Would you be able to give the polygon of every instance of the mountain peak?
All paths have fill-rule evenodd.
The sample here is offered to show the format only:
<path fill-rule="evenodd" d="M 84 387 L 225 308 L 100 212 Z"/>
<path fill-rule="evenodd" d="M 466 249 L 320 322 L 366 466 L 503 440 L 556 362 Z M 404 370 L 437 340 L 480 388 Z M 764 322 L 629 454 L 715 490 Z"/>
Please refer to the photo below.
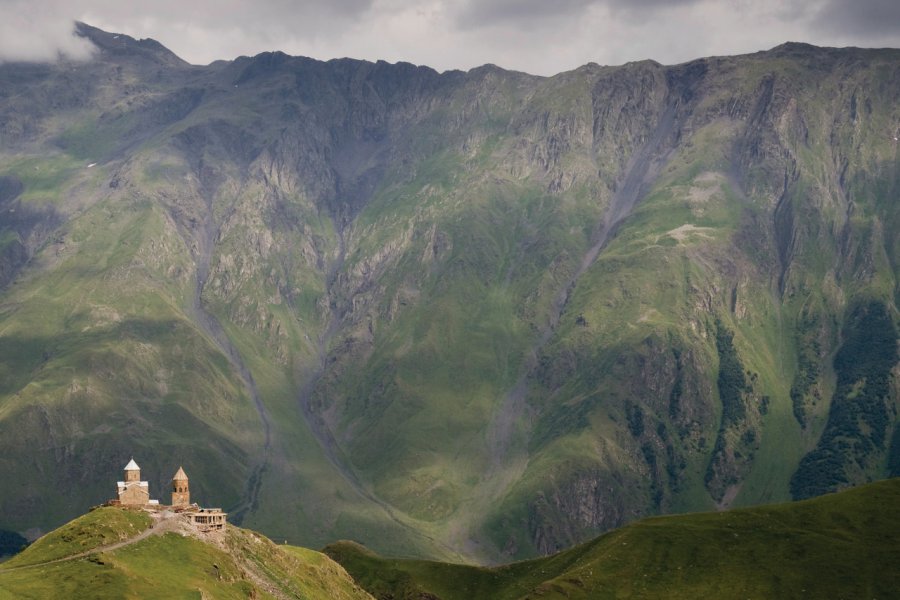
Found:
<path fill-rule="evenodd" d="M 100 51 L 104 55 L 109 56 L 135 58 L 152 61 L 157 64 L 175 67 L 188 65 L 189 64 L 157 41 L 149 38 L 137 39 L 122 33 L 110 33 L 82 22 L 76 22 L 75 27 L 76 34 L 92 42 Z"/>
<path fill-rule="evenodd" d="M 823 48 L 808 43 L 802 42 L 788 41 L 772 48 L 773 51 L 796 52 L 808 52 L 821 50 Z"/>

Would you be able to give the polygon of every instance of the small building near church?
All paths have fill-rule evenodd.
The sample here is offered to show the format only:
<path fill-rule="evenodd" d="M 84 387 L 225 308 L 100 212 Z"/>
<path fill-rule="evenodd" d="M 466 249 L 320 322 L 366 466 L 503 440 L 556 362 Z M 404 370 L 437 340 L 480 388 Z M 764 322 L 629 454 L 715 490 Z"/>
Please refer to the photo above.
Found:
<path fill-rule="evenodd" d="M 196 510 L 191 510 L 184 513 L 195 528 L 202 532 L 219 531 L 225 528 L 227 512 L 226 514 L 219 508 L 201 508 L 197 507 Z"/>

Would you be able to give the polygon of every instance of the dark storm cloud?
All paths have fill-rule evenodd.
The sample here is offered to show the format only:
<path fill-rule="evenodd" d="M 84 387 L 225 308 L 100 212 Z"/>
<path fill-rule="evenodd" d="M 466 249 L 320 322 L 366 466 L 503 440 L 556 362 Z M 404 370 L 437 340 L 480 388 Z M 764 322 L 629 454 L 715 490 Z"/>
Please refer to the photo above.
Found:
<path fill-rule="evenodd" d="M 900 0 L 827 0 L 818 9 L 811 18 L 814 25 L 832 33 L 858 37 L 864 41 L 866 36 L 870 35 L 879 37 L 900 35 Z"/>
<path fill-rule="evenodd" d="M 506 25 L 530 21 L 549 19 L 567 19 L 577 15 L 594 6 L 607 8 L 616 13 L 642 13 L 648 11 L 663 10 L 696 3 L 700 0 L 558 0 L 554 1 L 540 0 L 467 0 L 458 12 L 458 25 L 465 29 L 499 25 Z"/>

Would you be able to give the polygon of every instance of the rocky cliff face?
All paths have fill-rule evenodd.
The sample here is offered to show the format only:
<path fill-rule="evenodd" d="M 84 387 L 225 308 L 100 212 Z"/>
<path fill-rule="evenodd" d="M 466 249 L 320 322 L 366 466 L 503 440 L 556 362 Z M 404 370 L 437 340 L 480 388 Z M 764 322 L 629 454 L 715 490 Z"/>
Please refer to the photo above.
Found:
<path fill-rule="evenodd" d="M 705 59 L 669 68 L 649 61 L 617 67 L 591 66 L 543 79 L 488 66 L 465 73 L 347 60 L 321 62 L 274 53 L 201 67 L 187 66 L 159 45 L 80 26 L 101 51 L 88 64 L 0 65 L 0 208 L 5 214 L 0 235 L 1 438 L 4 476 L 43 473 L 0 495 L 4 529 L 42 528 L 71 515 L 44 491 L 59 485 L 86 505 L 103 500 L 103 475 L 112 482 L 119 458 L 145 451 L 147 465 L 194 461 L 191 472 L 210 499 L 270 534 L 316 545 L 338 537 L 355 537 L 388 551 L 492 560 L 553 551 L 642 515 L 803 497 L 885 475 L 896 452 L 896 280 L 900 53 L 786 45 L 750 56 Z"/>

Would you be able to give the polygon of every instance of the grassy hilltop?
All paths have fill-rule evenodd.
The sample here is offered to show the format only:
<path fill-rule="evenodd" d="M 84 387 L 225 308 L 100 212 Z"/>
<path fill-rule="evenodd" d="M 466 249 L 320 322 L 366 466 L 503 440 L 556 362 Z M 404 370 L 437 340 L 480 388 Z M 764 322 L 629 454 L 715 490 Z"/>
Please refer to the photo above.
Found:
<path fill-rule="evenodd" d="M 20 554 L 0 565 L 0 598 L 107 598 L 111 599 L 132 598 L 329 598 L 348 600 L 371 598 L 358 588 L 341 567 L 320 553 L 292 546 L 280 546 L 254 532 L 230 526 L 221 537 L 193 537 L 174 531 L 143 537 L 151 521 L 146 513 L 116 508 L 101 508 L 93 511 L 42 537 Z"/>

